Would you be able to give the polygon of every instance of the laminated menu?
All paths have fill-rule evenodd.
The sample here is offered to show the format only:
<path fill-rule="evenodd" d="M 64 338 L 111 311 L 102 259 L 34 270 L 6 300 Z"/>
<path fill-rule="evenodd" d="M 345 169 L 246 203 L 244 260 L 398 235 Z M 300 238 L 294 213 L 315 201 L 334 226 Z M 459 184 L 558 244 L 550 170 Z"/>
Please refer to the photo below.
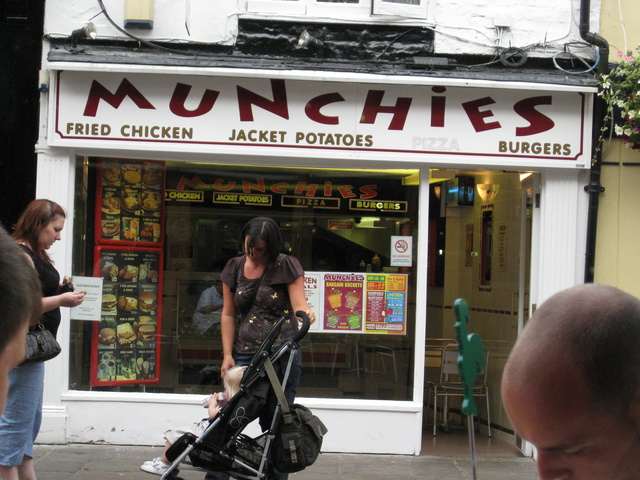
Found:
<path fill-rule="evenodd" d="M 324 280 L 324 321 L 323 330 L 336 331 L 346 331 L 361 332 L 363 328 L 363 304 L 364 284 L 365 278 L 363 274 L 355 273 L 326 273 L 323 278 Z"/>
<path fill-rule="evenodd" d="M 161 330 L 161 291 L 162 251 L 158 249 L 131 247 L 95 246 L 94 276 L 103 277 L 101 318 L 94 327 L 92 345 L 91 368 L 91 386 L 158 382 L 159 378 L 160 343 L 158 334 Z"/>
<path fill-rule="evenodd" d="M 100 244 L 117 244 L 128 243 L 147 246 L 158 246 L 162 243 L 163 233 L 164 185 L 164 165 L 160 162 L 111 159 L 104 159 L 99 162 L 97 181 L 97 187 L 95 233 L 96 242 Z"/>
<path fill-rule="evenodd" d="M 408 278 L 407 274 L 391 273 L 322 272 L 305 272 L 305 293 L 308 299 L 313 299 L 313 309 L 321 314 L 322 321 L 320 327 L 315 331 L 323 332 L 369 334 L 384 334 L 407 335 L 407 304 Z"/>

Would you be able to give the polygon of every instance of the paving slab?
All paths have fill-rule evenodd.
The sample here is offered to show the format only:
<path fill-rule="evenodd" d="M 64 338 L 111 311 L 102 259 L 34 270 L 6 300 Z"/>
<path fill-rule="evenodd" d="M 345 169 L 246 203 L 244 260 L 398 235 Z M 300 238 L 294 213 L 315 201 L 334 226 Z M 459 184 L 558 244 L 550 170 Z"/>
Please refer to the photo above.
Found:
<path fill-rule="evenodd" d="M 472 480 L 470 458 L 460 455 L 442 456 L 428 455 L 412 456 L 323 453 L 314 465 L 301 472 L 290 474 L 290 480 L 417 480 Z M 36 445 L 34 455 L 36 473 L 42 480 L 111 480 L 120 478 L 128 480 L 152 480 L 157 477 L 139 470 L 141 463 L 161 454 L 161 447 L 82 444 L 64 445 Z M 512 456 L 501 458 L 492 456 L 477 458 L 477 480 L 538 480 L 536 463 L 531 458 Z M 203 472 L 181 468 L 180 476 L 186 480 L 204 480 Z"/>

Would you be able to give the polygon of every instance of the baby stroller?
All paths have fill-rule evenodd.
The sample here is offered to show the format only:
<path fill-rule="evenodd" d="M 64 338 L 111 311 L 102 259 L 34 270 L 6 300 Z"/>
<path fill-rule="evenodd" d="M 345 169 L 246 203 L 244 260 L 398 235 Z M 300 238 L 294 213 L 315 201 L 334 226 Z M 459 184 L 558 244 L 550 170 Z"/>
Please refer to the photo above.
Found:
<path fill-rule="evenodd" d="M 180 480 L 178 466 L 184 464 L 185 468 L 206 471 L 227 473 L 233 478 L 244 479 L 268 480 L 275 467 L 281 472 L 302 470 L 313 462 L 319 453 L 323 435 L 328 431 L 320 420 L 304 407 L 299 405 L 289 405 L 283 394 L 300 340 L 305 336 L 310 326 L 309 319 L 304 312 L 298 311 L 295 315 L 304 320 L 298 332 L 292 340 L 284 343 L 273 352 L 270 352 L 285 320 L 284 316 L 275 324 L 248 365 L 242 378 L 239 392 L 229 399 L 203 433 L 198 437 L 191 433 L 184 434 L 167 450 L 166 456 L 172 463 L 161 479 Z M 272 415 L 269 428 L 256 438 L 252 438 L 242 433 L 246 426 L 259 416 L 264 417 Z"/>

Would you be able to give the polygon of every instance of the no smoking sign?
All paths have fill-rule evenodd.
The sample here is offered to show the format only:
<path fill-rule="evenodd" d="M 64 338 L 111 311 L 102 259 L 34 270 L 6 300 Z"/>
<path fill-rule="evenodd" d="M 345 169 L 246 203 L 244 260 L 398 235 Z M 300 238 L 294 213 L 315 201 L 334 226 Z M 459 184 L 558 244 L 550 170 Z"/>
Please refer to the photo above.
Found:
<path fill-rule="evenodd" d="M 391 259 L 390 266 L 412 266 L 412 236 L 391 236 Z"/>

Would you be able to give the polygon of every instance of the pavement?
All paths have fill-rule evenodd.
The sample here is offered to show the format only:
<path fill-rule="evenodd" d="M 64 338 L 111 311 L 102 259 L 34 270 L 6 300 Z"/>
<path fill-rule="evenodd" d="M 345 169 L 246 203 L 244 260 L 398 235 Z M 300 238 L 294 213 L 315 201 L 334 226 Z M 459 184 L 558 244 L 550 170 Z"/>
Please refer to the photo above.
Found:
<path fill-rule="evenodd" d="M 431 480 L 469 480 L 473 478 L 469 455 L 423 455 L 417 456 L 322 453 L 315 464 L 303 471 L 290 475 L 290 480 L 381 480 L 385 479 L 402 480 L 424 479 Z M 37 444 L 35 448 L 34 457 L 36 474 L 40 480 L 112 480 L 120 478 L 128 480 L 150 480 L 161 478 L 141 471 L 138 467 L 145 461 L 161 454 L 161 447 L 83 444 L 51 445 Z M 531 458 L 511 455 L 507 456 L 480 456 L 477 460 L 477 480 L 538 480 L 536 464 Z M 202 471 L 185 470 L 184 464 L 180 469 L 180 476 L 185 480 L 204 480 Z"/>

